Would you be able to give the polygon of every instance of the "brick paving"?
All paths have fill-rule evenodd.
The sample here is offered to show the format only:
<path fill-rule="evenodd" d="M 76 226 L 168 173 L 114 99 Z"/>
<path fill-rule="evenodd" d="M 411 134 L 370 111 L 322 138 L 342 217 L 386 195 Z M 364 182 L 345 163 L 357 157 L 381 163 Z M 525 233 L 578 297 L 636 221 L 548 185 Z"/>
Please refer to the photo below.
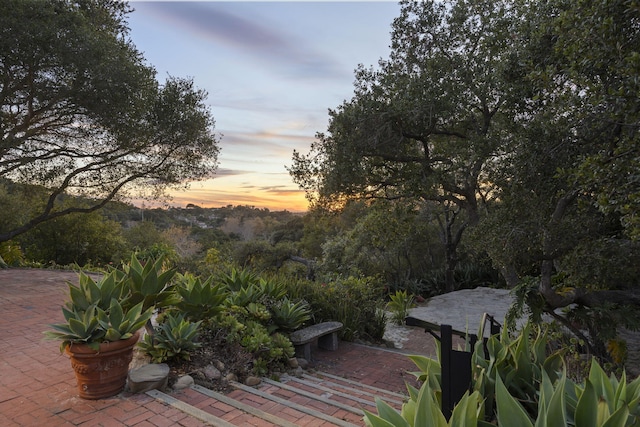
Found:
<path fill-rule="evenodd" d="M 80 399 L 77 395 L 75 379 L 68 357 L 59 353 L 59 342 L 44 340 L 42 332 L 49 329 L 48 324 L 64 321 L 60 307 L 67 297 L 67 281 L 77 282 L 77 273 L 66 271 L 26 269 L 6 269 L 0 271 L 0 394 L 0 425 L 4 427 L 23 426 L 201 426 L 206 424 L 145 394 L 134 395 L 124 392 L 112 398 L 94 401 Z M 406 390 L 405 381 L 412 381 L 414 377 L 406 372 L 415 369 L 413 363 L 401 353 L 341 342 L 338 351 L 330 352 L 314 349 L 313 367 L 366 384 L 401 392 Z"/>

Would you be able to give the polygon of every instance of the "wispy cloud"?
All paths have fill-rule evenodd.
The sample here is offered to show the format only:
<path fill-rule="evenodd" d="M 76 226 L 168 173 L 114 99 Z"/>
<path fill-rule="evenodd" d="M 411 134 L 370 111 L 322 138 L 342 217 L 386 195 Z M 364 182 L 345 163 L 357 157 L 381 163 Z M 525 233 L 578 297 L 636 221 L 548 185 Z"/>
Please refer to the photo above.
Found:
<path fill-rule="evenodd" d="M 345 77 L 345 72 L 337 61 L 333 58 L 304 43 L 304 41 L 282 30 L 262 25 L 259 21 L 241 16 L 242 9 L 247 6 L 240 3 L 234 4 L 231 12 L 230 4 L 221 4 L 213 2 L 153 2 L 153 3 L 136 3 L 137 9 L 156 14 L 175 25 L 211 42 L 221 44 L 258 59 L 265 66 L 278 73 L 286 73 L 285 77 L 305 79 Z"/>
<path fill-rule="evenodd" d="M 216 170 L 215 177 L 218 178 L 229 177 L 253 173 L 253 171 L 242 170 L 238 170 L 226 168 L 219 168 Z"/>

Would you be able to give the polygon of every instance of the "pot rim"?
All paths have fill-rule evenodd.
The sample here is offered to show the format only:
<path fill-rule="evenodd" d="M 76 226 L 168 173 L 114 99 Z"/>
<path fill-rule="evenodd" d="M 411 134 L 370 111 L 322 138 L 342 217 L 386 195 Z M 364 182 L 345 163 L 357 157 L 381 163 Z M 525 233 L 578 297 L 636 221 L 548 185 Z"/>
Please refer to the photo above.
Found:
<path fill-rule="evenodd" d="M 115 341 L 109 341 L 100 343 L 97 351 L 92 348 L 86 343 L 72 343 L 68 346 L 67 346 L 65 351 L 69 354 L 98 354 L 106 352 L 113 351 L 132 346 L 139 340 L 140 335 L 140 331 L 136 331 L 132 336 L 126 339 L 122 339 Z"/>

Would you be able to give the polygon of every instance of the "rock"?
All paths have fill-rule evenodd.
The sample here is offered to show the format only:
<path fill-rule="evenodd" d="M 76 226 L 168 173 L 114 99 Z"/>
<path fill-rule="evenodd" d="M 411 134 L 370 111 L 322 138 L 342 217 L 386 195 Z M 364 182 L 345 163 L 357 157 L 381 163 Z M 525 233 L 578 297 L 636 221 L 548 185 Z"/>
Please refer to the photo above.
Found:
<path fill-rule="evenodd" d="M 388 340 L 384 340 L 384 344 L 386 348 L 395 349 L 396 347 L 395 343 L 392 341 Z"/>
<path fill-rule="evenodd" d="M 181 390 L 187 388 L 191 386 L 195 383 L 193 378 L 189 375 L 186 375 L 179 377 L 173 387 L 174 390 Z"/>
<path fill-rule="evenodd" d="M 303 369 L 306 369 L 309 365 L 309 361 L 303 358 L 297 358 L 298 366 L 299 367 Z"/>
<path fill-rule="evenodd" d="M 257 377 L 253 376 L 249 376 L 245 381 L 245 385 L 250 386 L 255 386 L 261 383 L 261 379 Z"/>
<path fill-rule="evenodd" d="M 238 378 L 236 374 L 234 373 L 230 373 L 225 376 L 225 378 L 226 380 L 231 382 L 232 381 L 237 382 L 238 380 Z"/>
<path fill-rule="evenodd" d="M 204 369 L 203 373 L 207 379 L 212 380 L 219 380 L 222 376 L 221 371 L 213 365 L 209 365 L 204 368 Z"/>
<path fill-rule="evenodd" d="M 213 362 L 215 366 L 219 371 L 223 372 L 225 369 L 225 364 L 222 362 L 218 360 L 216 360 Z"/>
<path fill-rule="evenodd" d="M 140 393 L 155 389 L 162 390 L 166 389 L 170 370 L 169 366 L 163 363 L 161 364 L 148 364 L 129 371 L 128 378 L 128 388 L 131 393 Z"/>
<path fill-rule="evenodd" d="M 288 361 L 288 363 L 289 367 L 295 369 L 299 367 L 299 363 L 297 358 L 290 358 Z"/>
<path fill-rule="evenodd" d="M 300 367 L 299 367 L 295 370 L 294 374 L 296 377 L 301 378 L 302 378 L 304 374 L 304 370 Z"/>

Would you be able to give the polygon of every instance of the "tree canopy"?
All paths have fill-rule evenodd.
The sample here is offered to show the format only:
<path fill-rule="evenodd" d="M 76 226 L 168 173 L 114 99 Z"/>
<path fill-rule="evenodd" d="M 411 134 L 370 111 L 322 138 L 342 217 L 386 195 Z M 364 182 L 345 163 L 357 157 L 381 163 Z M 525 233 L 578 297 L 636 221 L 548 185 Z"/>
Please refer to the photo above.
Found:
<path fill-rule="evenodd" d="M 389 60 L 380 60 L 378 70 L 361 66 L 357 69 L 354 97 L 331 112 L 328 132 L 319 134 L 309 156 L 295 152 L 291 175 L 317 203 L 328 205 L 350 197 L 401 199 L 440 202 L 442 231 L 447 249 L 447 268 L 451 291 L 453 274 L 457 261 L 457 249 L 465 229 L 479 220 L 481 202 L 486 196 L 486 164 L 503 151 L 504 139 L 495 123 L 508 120 L 512 88 L 502 76 L 508 64 L 509 38 L 515 23 L 508 2 L 499 1 L 417 2 L 404 1 L 399 17 L 393 22 L 391 53 Z"/>
<path fill-rule="evenodd" d="M 308 154 L 294 152 L 290 174 L 318 207 L 342 206 L 345 200 L 379 198 L 439 204 L 442 214 L 442 232 L 446 239 L 448 269 L 456 263 L 456 248 L 465 235 L 469 244 L 487 253 L 510 286 L 522 286 L 535 276 L 537 295 L 542 296 L 542 311 L 575 304 L 592 308 L 631 303 L 640 304 L 637 269 L 626 262 L 640 254 L 638 214 L 640 155 L 640 7 L 630 0 L 536 1 L 491 1 L 479 0 L 419 1 L 405 0 L 393 25 L 390 58 L 380 60 L 377 68 L 357 68 L 354 96 L 332 111 L 327 132 L 319 133 Z"/>
<path fill-rule="evenodd" d="M 154 68 L 147 64 L 128 36 L 126 17 L 131 10 L 125 2 L 114 0 L 7 0 L 0 3 L 0 177 L 16 182 L 40 185 L 48 190 L 48 195 L 21 223 L 7 229 L 0 229 L 0 241 L 8 240 L 43 222 L 71 212 L 92 212 L 114 198 L 139 197 L 161 198 L 169 187 L 185 187 L 191 181 L 210 177 L 217 167 L 218 139 L 214 132 L 214 120 L 205 103 L 207 94 L 194 86 L 191 79 L 169 78 L 162 85 L 156 80 Z M 89 206 L 60 206 L 60 196 L 67 193 L 93 201 Z"/>

